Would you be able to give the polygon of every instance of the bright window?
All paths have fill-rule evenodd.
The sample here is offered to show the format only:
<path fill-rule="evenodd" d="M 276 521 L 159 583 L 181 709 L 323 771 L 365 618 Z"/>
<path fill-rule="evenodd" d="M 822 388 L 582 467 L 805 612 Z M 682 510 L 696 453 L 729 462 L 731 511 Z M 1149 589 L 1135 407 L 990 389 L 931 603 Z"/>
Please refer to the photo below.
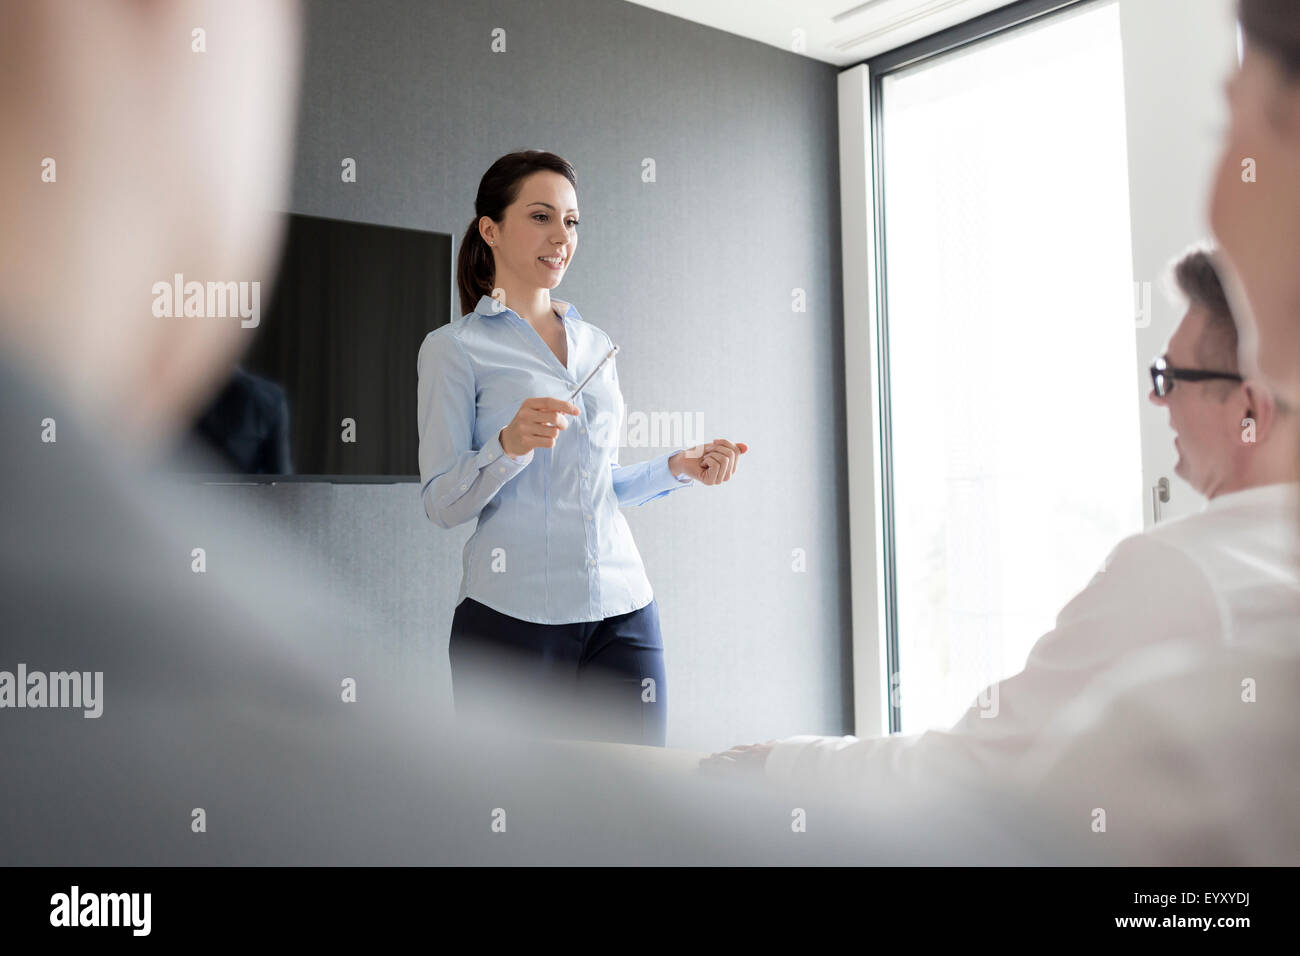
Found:
<path fill-rule="evenodd" d="M 952 724 L 984 685 L 1020 670 L 1033 643 L 1054 624 L 1056 612 L 1089 581 L 1118 539 L 1142 529 L 1143 484 L 1134 380 L 1135 348 L 1123 86 L 1118 7 L 1106 2 L 1049 18 L 882 78 L 887 350 L 891 415 L 900 710 L 904 733 Z"/>

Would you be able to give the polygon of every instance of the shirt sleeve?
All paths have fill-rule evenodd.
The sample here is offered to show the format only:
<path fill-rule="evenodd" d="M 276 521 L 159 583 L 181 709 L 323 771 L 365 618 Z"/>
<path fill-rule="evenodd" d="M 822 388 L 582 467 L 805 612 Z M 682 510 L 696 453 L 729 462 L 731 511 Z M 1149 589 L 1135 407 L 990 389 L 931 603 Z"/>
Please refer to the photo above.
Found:
<path fill-rule="evenodd" d="M 1236 642 L 1210 652 L 1173 644 L 1151 649 L 1122 671 L 1109 673 L 1063 713 L 1061 732 L 1044 738 L 1025 758 L 1022 778 L 1014 784 L 1034 806 L 1043 806 L 1073 829 L 1103 808 L 1107 816 L 1106 865 L 1294 865 L 1297 845 L 1292 807 L 1297 789 L 1294 737 L 1297 715 L 1294 692 L 1260 695 L 1257 702 L 1243 704 L 1243 678 L 1258 674 L 1277 687 L 1295 688 L 1300 677 L 1293 654 Z"/>
<path fill-rule="evenodd" d="M 693 483 L 693 479 L 684 475 L 680 479 L 673 475 L 669 467 L 669 462 L 676 450 L 661 457 L 633 465 L 624 466 L 617 464 L 618 453 L 615 449 L 614 460 L 611 464 L 613 484 L 620 507 L 639 506 Z"/>
<path fill-rule="evenodd" d="M 1008 776 L 1061 709 L 1080 697 L 1093 682 L 1134 659 L 1135 653 L 1160 645 L 1213 647 L 1222 641 L 1223 624 L 1212 582 L 1187 553 L 1146 533 L 1122 540 L 1090 583 L 1059 612 L 1055 627 L 1036 642 L 1022 671 L 985 688 L 954 727 L 916 734 L 866 738 L 803 735 L 776 740 L 764 763 L 766 777 L 788 784 L 813 781 L 860 794 L 923 781 L 978 782 Z"/>
<path fill-rule="evenodd" d="M 496 435 L 491 436 L 480 450 L 472 447 L 476 410 L 476 386 L 472 367 L 462 345 L 450 331 L 434 330 L 423 341 L 417 357 L 419 454 L 422 499 L 427 517 L 440 527 L 449 529 L 475 518 L 506 482 L 523 470 L 533 460 L 533 450 L 516 460 L 505 454 Z"/>

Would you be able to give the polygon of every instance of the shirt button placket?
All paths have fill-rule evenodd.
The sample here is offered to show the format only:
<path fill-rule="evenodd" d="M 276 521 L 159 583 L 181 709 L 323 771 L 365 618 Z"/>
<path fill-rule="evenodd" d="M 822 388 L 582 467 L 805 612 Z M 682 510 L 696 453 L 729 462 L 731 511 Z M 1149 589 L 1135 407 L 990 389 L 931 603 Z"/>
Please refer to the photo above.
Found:
<path fill-rule="evenodd" d="M 601 617 L 600 581 L 596 557 L 598 550 L 596 546 L 596 531 L 594 523 L 594 500 L 588 473 L 590 468 L 590 447 L 587 441 L 579 442 L 580 454 L 581 499 L 584 506 L 585 537 L 587 546 L 589 588 L 591 596 L 590 613 L 595 617 Z M 585 437 L 587 433 L 586 425 L 580 424 L 579 435 Z"/>

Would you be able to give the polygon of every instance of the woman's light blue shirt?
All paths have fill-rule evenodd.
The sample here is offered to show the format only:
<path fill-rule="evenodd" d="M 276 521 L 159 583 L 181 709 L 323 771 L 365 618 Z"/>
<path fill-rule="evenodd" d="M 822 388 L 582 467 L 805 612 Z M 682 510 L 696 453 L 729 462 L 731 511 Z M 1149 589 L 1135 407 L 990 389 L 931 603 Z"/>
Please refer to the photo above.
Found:
<path fill-rule="evenodd" d="M 618 465 L 618 444 L 626 408 L 617 382 L 616 359 L 611 358 L 574 401 L 583 414 L 569 417 L 553 448 L 535 448 L 517 461 L 504 453 L 498 437 L 527 397 L 548 396 L 565 400 L 614 346 L 606 333 L 584 321 L 572 305 L 552 299 L 553 306 L 564 311 L 568 364 L 567 368 L 527 321 L 486 294 L 473 312 L 427 334 L 418 353 L 418 416 L 421 489 L 426 516 L 444 529 L 478 518 L 463 553 L 463 577 L 457 604 L 467 596 L 514 618 L 538 623 L 557 624 L 599 620 L 645 607 L 654 596 L 621 506 L 644 504 L 693 482 L 689 477 L 675 478 L 667 465 L 675 451 L 637 465 Z"/>

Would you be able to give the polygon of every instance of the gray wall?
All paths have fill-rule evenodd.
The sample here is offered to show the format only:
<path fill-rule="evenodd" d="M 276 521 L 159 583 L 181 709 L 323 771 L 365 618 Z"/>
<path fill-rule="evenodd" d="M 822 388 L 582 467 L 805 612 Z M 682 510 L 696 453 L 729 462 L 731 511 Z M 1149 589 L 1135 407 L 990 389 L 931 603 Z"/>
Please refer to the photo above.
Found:
<path fill-rule="evenodd" d="M 517 148 L 546 148 L 566 157 L 577 168 L 581 239 L 574 263 L 557 293 L 620 343 L 620 379 L 630 411 L 702 413 L 707 438 L 725 437 L 751 445 L 735 479 L 719 487 L 694 486 L 626 513 L 661 608 L 668 679 L 669 745 L 712 749 L 799 732 L 842 733 L 851 731 L 848 563 L 835 67 L 616 0 L 542 0 L 459 3 L 451 0 L 313 0 L 306 4 L 306 41 L 292 211 L 453 233 L 457 247 L 471 218 L 478 179 L 496 157 Z M 473 526 L 443 532 L 426 520 L 416 485 L 283 484 L 206 489 L 275 514 L 319 553 L 320 569 L 356 587 L 369 609 L 352 624 L 398 667 L 420 668 L 428 673 L 430 693 L 451 701 L 446 642 L 460 579 L 460 551 Z M 662 453 L 666 448 L 623 448 L 619 460 L 628 464 Z M 340 182 L 342 158 L 357 159 L 358 183 Z M 506 30 L 507 53 L 490 53 L 491 30 Z M 640 181 L 645 157 L 656 160 L 657 183 Z M 807 313 L 791 310 L 794 288 L 807 291 Z M 791 570 L 795 548 L 806 551 L 807 572 Z"/>

